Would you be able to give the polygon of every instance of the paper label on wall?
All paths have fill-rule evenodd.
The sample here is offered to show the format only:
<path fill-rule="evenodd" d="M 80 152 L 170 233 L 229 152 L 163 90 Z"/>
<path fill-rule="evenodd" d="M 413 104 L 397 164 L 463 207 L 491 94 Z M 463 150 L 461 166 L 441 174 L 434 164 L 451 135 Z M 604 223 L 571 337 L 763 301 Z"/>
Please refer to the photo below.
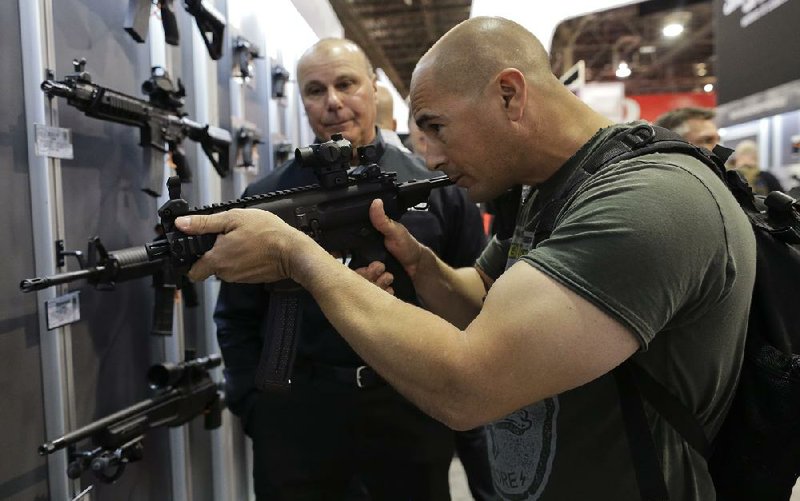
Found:
<path fill-rule="evenodd" d="M 40 124 L 34 124 L 35 132 L 35 152 L 37 156 L 44 156 L 63 159 L 73 159 L 73 147 L 71 139 L 71 130 L 67 128 L 53 127 Z"/>
<path fill-rule="evenodd" d="M 48 330 L 52 330 L 62 326 L 76 322 L 80 320 L 80 314 L 79 291 L 75 291 L 46 301 L 47 325 Z"/>

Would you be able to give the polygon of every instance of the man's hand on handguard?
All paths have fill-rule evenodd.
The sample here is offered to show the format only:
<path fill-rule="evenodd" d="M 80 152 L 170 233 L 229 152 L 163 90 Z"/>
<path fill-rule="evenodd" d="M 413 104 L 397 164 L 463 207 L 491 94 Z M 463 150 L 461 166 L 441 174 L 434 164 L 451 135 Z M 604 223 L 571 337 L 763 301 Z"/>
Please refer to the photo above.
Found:
<path fill-rule="evenodd" d="M 413 281 L 422 256 L 423 247 L 408 231 L 404 226 L 391 219 L 385 214 L 382 200 L 377 199 L 372 202 L 369 211 L 370 219 L 374 227 L 385 236 L 384 245 L 386 248 L 397 260 L 402 265 L 406 272 Z"/>
<path fill-rule="evenodd" d="M 176 218 L 176 226 L 180 231 L 192 235 L 211 233 L 218 233 L 214 247 L 192 266 L 188 275 L 191 280 L 198 281 L 214 275 L 227 282 L 246 283 L 270 283 L 291 277 L 292 254 L 299 255 L 308 249 L 319 248 L 307 235 L 293 228 L 271 212 L 254 209 L 234 209 L 223 213 Z"/>

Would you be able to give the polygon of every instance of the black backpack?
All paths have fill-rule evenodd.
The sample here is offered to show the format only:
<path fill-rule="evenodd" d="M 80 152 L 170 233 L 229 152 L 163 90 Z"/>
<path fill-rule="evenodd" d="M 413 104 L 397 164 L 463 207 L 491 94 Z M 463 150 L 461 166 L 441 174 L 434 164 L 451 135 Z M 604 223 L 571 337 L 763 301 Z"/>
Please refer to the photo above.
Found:
<path fill-rule="evenodd" d="M 724 162 L 732 151 L 719 145 L 711 152 L 691 145 L 672 131 L 647 124 L 641 124 L 622 131 L 602 144 L 565 184 L 564 188 L 545 205 L 533 222 L 534 246 L 549 237 L 559 214 L 575 192 L 590 176 L 605 166 L 651 153 L 683 153 L 699 159 L 724 180 L 751 222 L 757 242 L 757 270 L 746 340 L 746 350 L 739 382 L 732 406 L 717 437 L 710 441 L 694 415 L 667 389 L 631 360 L 613 370 L 620 395 L 620 403 L 642 501 L 667 501 L 669 496 L 642 403 L 642 397 L 696 450 L 706 458 L 719 500 L 787 501 L 800 471 L 800 320 L 800 203 L 782 192 L 773 192 L 764 198 L 755 196 L 739 173 L 725 170 Z M 510 237 L 507 224 L 503 237 Z"/>

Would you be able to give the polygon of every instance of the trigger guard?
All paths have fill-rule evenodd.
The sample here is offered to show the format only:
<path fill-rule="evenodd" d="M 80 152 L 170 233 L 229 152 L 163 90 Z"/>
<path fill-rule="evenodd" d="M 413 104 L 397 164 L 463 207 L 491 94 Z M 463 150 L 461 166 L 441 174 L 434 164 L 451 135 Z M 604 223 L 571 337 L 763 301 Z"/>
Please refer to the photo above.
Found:
<path fill-rule="evenodd" d="M 367 266 L 374 261 L 384 262 L 385 264 L 387 257 L 387 253 L 385 249 L 379 249 L 366 254 L 356 253 L 350 253 L 350 268 L 354 269 Z"/>

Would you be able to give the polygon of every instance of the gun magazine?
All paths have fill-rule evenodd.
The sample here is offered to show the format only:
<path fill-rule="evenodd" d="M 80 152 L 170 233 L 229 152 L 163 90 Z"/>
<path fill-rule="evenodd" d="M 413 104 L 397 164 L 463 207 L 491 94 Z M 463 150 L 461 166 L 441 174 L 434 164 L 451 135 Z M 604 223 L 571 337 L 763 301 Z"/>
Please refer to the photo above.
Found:
<path fill-rule="evenodd" d="M 296 352 L 297 342 L 302 320 L 302 311 L 300 307 L 300 301 L 301 295 L 296 291 L 274 291 L 271 295 L 263 346 L 258 367 L 256 371 L 255 384 L 259 390 L 271 392 L 288 390 L 291 384 L 290 380 Z"/>

